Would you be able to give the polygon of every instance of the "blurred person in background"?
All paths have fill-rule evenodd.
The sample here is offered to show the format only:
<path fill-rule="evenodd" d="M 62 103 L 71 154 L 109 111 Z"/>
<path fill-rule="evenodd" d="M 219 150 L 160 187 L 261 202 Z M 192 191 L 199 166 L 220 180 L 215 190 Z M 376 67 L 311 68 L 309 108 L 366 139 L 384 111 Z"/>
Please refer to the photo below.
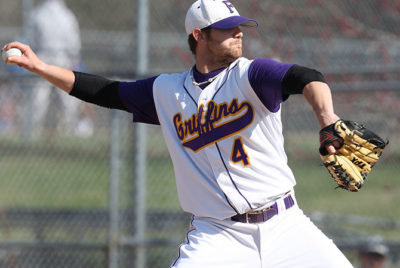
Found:
<path fill-rule="evenodd" d="M 45 0 L 30 12 L 29 18 L 27 38 L 30 46 L 36 50 L 39 57 L 49 63 L 69 69 L 77 69 L 81 60 L 80 55 L 81 45 L 80 30 L 78 20 L 71 10 L 68 8 L 63 0 Z M 93 132 L 92 121 L 87 118 L 79 120 L 80 101 L 69 97 L 66 93 L 58 90 L 54 90 L 54 86 L 46 81 L 40 80 L 35 86 L 33 101 L 33 121 L 34 127 L 39 134 L 46 128 L 47 135 L 51 138 L 62 122 L 62 132 L 69 134 L 76 134 L 82 136 L 90 136 Z M 49 113 L 48 111 L 51 107 L 57 107 Z M 63 114 L 59 114 L 58 111 L 63 111 Z M 60 103 L 62 107 L 59 108 Z"/>
<path fill-rule="evenodd" d="M 388 264 L 388 259 L 387 261 L 389 251 L 388 247 L 383 243 L 379 241 L 369 241 L 360 250 L 358 256 L 359 254 L 359 261 L 360 263 L 358 267 L 361 268 L 380 268 L 389 267 Z"/>

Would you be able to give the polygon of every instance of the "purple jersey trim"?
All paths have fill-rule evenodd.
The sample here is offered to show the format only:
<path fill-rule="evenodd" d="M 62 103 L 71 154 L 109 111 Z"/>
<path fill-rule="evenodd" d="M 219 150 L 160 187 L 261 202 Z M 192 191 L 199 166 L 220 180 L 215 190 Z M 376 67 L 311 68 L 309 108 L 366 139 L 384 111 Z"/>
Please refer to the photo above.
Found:
<path fill-rule="evenodd" d="M 216 70 L 209 73 L 205 73 L 205 74 L 198 72 L 194 65 L 193 69 L 192 67 L 193 76 L 194 80 L 198 83 L 204 82 L 211 78 L 212 78 L 217 75 L 221 72 L 227 68 L 228 67 L 224 67 Z M 203 89 L 211 83 L 205 83 L 205 84 L 198 86 L 202 89 Z"/>
<path fill-rule="evenodd" d="M 119 96 L 122 102 L 126 107 L 133 115 L 133 122 L 137 122 L 153 124 L 160 125 L 156 111 L 153 94 L 153 85 L 155 80 L 157 76 L 149 78 L 135 81 L 136 82 L 120 82 L 118 90 Z"/>
<path fill-rule="evenodd" d="M 278 62 L 271 59 L 263 58 L 256 58 L 250 65 L 248 73 L 249 81 L 253 89 L 259 98 L 268 110 L 272 112 L 276 112 L 280 109 L 280 105 L 283 101 L 282 86 L 282 81 L 285 75 L 288 70 L 294 64 L 282 63 Z"/>
<path fill-rule="evenodd" d="M 286 73 L 294 64 L 282 63 L 266 58 L 256 58 L 250 65 L 248 73 L 249 81 L 253 89 L 259 98 L 268 110 L 272 112 L 278 112 L 280 105 L 283 101 L 282 86 L 282 81 Z M 226 68 L 223 68 L 204 74 L 197 71 L 195 67 L 193 67 L 193 77 L 196 82 L 200 83 L 208 80 L 224 70 Z M 207 83 L 200 86 L 203 90 L 209 83 Z"/>

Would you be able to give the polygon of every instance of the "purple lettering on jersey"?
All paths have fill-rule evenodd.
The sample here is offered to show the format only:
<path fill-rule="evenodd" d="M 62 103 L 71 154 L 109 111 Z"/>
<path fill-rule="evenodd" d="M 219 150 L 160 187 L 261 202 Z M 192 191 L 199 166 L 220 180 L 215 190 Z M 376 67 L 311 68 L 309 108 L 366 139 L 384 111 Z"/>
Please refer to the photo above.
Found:
<path fill-rule="evenodd" d="M 235 97 L 230 104 L 225 103 L 217 104 L 212 100 L 209 101 L 207 105 L 207 112 L 204 112 L 204 106 L 200 105 L 198 112 L 198 114 L 194 114 L 189 119 L 182 121 L 182 115 L 179 113 L 175 114 L 173 118 L 174 125 L 179 139 L 183 142 L 183 146 L 196 152 L 201 149 L 220 140 L 232 135 L 244 129 L 250 125 L 254 118 L 254 110 L 250 103 L 246 101 L 239 103 Z"/>
<path fill-rule="evenodd" d="M 235 10 L 234 6 L 229 2 L 231 1 L 224 0 L 226 1 L 222 1 L 227 7 L 229 9 L 230 13 L 234 13 L 234 8 Z"/>

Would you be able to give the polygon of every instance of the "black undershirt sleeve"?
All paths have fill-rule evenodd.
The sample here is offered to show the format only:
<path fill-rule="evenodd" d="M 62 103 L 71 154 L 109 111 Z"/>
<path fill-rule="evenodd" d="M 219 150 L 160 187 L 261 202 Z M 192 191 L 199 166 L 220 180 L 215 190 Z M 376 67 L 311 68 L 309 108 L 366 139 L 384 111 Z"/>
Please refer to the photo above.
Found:
<path fill-rule="evenodd" d="M 118 86 L 119 82 L 117 81 L 110 80 L 100 76 L 85 73 L 77 72 L 73 72 L 75 76 L 75 80 L 73 88 L 70 93 L 71 96 L 74 96 L 84 101 L 98 105 L 104 107 L 112 109 L 117 109 L 127 111 L 129 110 L 125 107 L 120 99 L 118 92 Z"/>
<path fill-rule="evenodd" d="M 290 95 L 295 94 L 302 94 L 304 88 L 309 82 L 317 81 L 326 83 L 323 75 L 319 71 L 302 66 L 298 65 L 293 65 L 286 73 L 283 79 L 282 84 L 282 89 L 283 99 L 286 100 Z"/>

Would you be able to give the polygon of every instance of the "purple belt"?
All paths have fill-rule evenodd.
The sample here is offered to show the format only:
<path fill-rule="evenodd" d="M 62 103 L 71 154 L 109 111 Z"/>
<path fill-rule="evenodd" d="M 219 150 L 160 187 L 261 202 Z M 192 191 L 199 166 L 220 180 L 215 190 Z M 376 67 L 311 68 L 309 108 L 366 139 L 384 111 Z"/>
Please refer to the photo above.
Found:
<path fill-rule="evenodd" d="M 238 214 L 230 218 L 233 222 L 234 221 L 245 223 L 259 223 L 264 222 L 270 219 L 274 216 L 278 214 L 278 206 L 276 202 L 273 205 L 267 208 L 258 211 L 254 211 L 242 214 Z M 284 198 L 285 209 L 286 208 L 287 209 L 291 208 L 294 204 L 294 201 L 290 194 Z"/>

